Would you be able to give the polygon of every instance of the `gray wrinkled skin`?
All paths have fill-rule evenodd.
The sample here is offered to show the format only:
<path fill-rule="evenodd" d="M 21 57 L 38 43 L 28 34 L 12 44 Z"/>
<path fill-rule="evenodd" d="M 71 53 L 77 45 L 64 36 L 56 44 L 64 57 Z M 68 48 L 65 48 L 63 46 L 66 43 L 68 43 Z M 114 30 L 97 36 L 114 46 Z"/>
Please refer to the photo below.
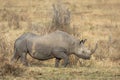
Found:
<path fill-rule="evenodd" d="M 32 57 L 39 60 L 46 60 L 54 58 L 56 59 L 55 62 L 55 67 L 58 67 L 59 65 L 60 60 L 63 59 L 64 61 L 64 67 L 66 67 L 69 62 L 69 55 L 74 54 L 79 57 L 83 59 L 90 59 L 91 55 L 95 52 L 96 48 L 95 46 L 95 49 L 93 51 L 88 49 L 84 46 L 84 44 L 86 40 L 82 40 L 80 41 L 77 39 L 76 39 L 72 36 L 65 32 L 57 30 L 57 31 L 51 33 L 43 36 L 39 36 L 35 34 L 31 33 L 26 33 L 22 35 L 15 41 L 14 46 L 14 54 L 11 60 L 13 64 L 15 62 L 20 58 L 21 62 L 25 65 L 28 65 L 27 58 L 26 60 L 27 53 Z"/>

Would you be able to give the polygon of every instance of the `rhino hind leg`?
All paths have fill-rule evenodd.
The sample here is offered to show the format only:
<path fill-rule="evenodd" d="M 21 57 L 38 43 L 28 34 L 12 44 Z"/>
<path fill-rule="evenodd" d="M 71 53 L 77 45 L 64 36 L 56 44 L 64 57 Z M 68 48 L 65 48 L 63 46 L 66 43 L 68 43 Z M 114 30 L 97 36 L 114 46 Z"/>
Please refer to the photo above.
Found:
<path fill-rule="evenodd" d="M 15 52 L 11 60 L 11 64 L 13 64 L 17 62 L 20 57 L 20 55 L 16 53 Z"/>
<path fill-rule="evenodd" d="M 58 67 L 61 59 L 60 58 L 56 58 L 55 63 L 55 67 Z"/>
<path fill-rule="evenodd" d="M 20 58 L 21 63 L 26 66 L 30 66 L 29 65 L 27 61 L 27 53 L 22 53 L 21 57 Z"/>

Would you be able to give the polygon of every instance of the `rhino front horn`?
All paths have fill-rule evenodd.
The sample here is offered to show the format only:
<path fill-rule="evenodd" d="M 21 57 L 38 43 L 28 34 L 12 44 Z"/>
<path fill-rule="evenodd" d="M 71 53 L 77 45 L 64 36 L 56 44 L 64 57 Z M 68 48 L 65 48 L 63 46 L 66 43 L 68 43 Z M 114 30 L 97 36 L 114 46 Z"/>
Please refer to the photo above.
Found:
<path fill-rule="evenodd" d="M 95 52 L 98 47 L 98 43 L 96 42 L 95 48 L 91 50 L 91 55 Z"/>

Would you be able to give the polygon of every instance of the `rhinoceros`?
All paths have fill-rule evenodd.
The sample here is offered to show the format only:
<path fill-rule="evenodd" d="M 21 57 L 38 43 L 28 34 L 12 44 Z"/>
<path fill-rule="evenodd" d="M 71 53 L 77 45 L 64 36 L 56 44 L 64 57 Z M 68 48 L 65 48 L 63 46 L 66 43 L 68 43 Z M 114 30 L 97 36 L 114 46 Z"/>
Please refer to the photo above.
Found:
<path fill-rule="evenodd" d="M 58 31 L 55 31 L 49 34 L 43 35 L 45 36 L 40 36 L 33 33 L 25 33 L 18 38 L 16 40 L 14 44 L 14 53 L 12 59 L 11 58 L 12 63 L 17 62 L 18 59 L 20 58 L 23 65 L 29 65 L 27 61 L 27 58 L 26 57 L 28 53 L 32 58 L 40 60 L 46 60 L 50 59 L 55 58 L 55 67 L 58 67 L 59 65 L 60 60 L 63 59 L 64 63 L 63 66 L 66 67 L 69 62 L 69 55 L 73 54 L 79 57 L 79 58 L 86 59 L 90 59 L 91 55 L 95 52 L 97 48 L 97 44 L 96 44 L 94 49 L 91 50 L 84 46 L 85 41 L 86 43 L 86 38 L 85 40 L 81 40 L 77 39 L 73 36 L 69 34 L 66 32 L 61 31 L 57 30 Z"/>

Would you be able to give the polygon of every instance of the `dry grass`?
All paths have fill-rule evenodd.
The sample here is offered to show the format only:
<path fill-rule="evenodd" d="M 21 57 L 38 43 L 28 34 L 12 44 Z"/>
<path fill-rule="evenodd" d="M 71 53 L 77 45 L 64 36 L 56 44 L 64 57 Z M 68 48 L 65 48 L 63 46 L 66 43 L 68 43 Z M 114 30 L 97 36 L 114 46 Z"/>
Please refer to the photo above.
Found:
<path fill-rule="evenodd" d="M 4 76 L 4 80 L 11 80 L 15 79 L 19 80 L 23 79 L 21 80 L 29 80 L 27 79 L 34 80 L 40 80 L 38 79 L 43 80 L 81 80 L 79 79 L 84 80 L 104 80 L 102 79 L 109 80 L 119 80 L 120 77 L 119 70 L 120 72 L 119 68 L 115 67 L 101 67 L 103 68 L 99 67 L 82 67 L 66 68 L 60 68 L 44 67 L 40 67 L 42 68 L 36 67 L 29 67 L 27 68 L 21 68 L 24 69 L 28 69 L 23 71 L 22 70 L 21 74 L 18 75 L 20 76 L 12 76 L 8 75 L 10 76 L 7 75 L 5 78 Z M 18 70 L 19 70 L 19 68 L 15 69 Z"/>
<path fill-rule="evenodd" d="M 14 80 L 12 79 L 21 80 L 29 80 L 27 79 L 34 80 L 87 80 L 119 80 L 120 78 L 120 51 L 119 53 L 120 47 L 120 36 L 119 38 L 120 32 L 120 14 L 119 16 L 120 8 L 120 1 L 116 0 L 83 0 L 61 0 L 62 5 L 64 5 L 64 7 L 60 5 L 59 7 L 54 7 L 54 9 L 57 8 L 56 10 L 53 10 L 53 9 L 52 5 L 57 3 L 57 0 L 10 0 L 12 1 L 4 0 L 0 0 L 0 79 L 3 80 Z M 94 55 L 92 56 L 91 60 L 87 61 L 80 59 L 74 59 L 74 57 L 71 58 L 71 64 L 69 67 L 65 68 L 59 67 L 61 68 L 54 68 L 54 60 L 50 60 L 42 62 L 29 58 L 29 62 L 34 66 L 30 67 L 26 67 L 22 66 L 19 62 L 15 65 L 11 65 L 9 64 L 9 60 L 11 59 L 13 52 L 13 45 L 16 38 L 22 34 L 26 32 L 32 32 L 41 35 L 47 34 L 50 32 L 54 31 L 52 26 L 54 25 L 57 29 L 58 25 L 55 21 L 52 21 L 56 19 L 60 20 L 60 24 L 65 27 L 64 29 L 68 28 L 68 32 L 69 30 L 73 36 L 74 35 L 79 38 L 86 38 L 88 39 L 86 45 L 90 47 L 91 48 L 93 48 L 96 41 L 98 41 L 98 48 Z M 55 16 L 57 12 L 56 11 L 59 8 L 61 12 L 59 12 L 60 16 Z M 70 16 L 68 20 L 64 22 L 65 16 Z M 68 8 L 71 14 L 67 14 L 67 10 Z M 61 16 L 61 20 L 59 19 Z M 55 23 L 50 23 L 53 22 Z M 68 25 L 63 25 L 66 24 Z"/>
<path fill-rule="evenodd" d="M 22 68 L 17 65 L 18 66 L 14 65 L 10 65 L 9 63 L 4 63 L 0 68 L 1 68 L 0 72 L 1 72 L 0 76 L 4 77 L 7 76 L 15 76 L 13 77 L 20 76 L 21 75 L 23 71 L 24 71 L 26 70 Z"/>

